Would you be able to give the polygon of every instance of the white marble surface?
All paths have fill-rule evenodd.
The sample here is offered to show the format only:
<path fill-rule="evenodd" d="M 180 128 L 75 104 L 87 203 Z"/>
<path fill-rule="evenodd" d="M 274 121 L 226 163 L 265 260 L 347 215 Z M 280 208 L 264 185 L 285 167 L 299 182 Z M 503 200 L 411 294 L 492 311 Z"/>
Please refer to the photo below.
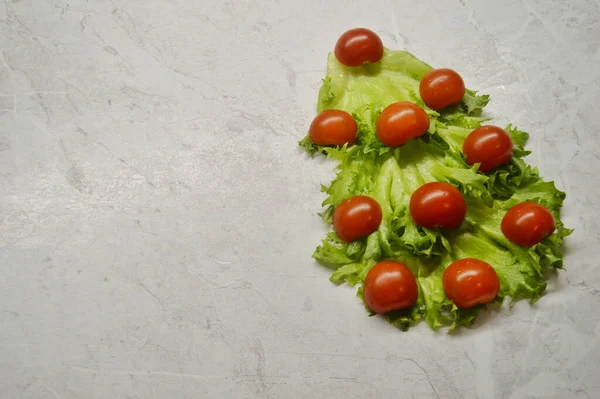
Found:
<path fill-rule="evenodd" d="M 599 398 L 600 334 L 599 200 L 600 4 L 597 0 L 423 1 L 358 1 L 28 0 L 5 0 L 0 5 L 0 398 L 100 399 L 169 398 Z M 568 193 L 563 220 L 577 231 L 567 240 L 566 271 L 551 281 L 548 294 L 534 306 L 524 303 L 482 317 L 475 328 L 454 336 L 432 332 L 424 323 L 404 334 L 377 318 L 369 318 L 350 288 L 332 286 L 327 272 L 309 257 L 326 229 L 316 214 L 323 196 L 318 187 L 332 178 L 332 163 L 307 158 L 296 145 L 312 119 L 327 53 L 344 30 L 361 25 L 377 30 L 389 48 L 405 48 L 434 65 L 456 68 L 470 86 L 493 95 L 488 113 L 531 132 L 532 162 Z"/>

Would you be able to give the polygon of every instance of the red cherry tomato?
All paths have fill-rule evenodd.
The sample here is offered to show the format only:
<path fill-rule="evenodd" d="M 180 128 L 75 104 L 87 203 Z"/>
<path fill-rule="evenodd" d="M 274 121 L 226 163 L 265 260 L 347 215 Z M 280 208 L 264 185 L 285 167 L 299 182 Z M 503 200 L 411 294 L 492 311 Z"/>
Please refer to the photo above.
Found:
<path fill-rule="evenodd" d="M 411 197 L 410 202 L 410 212 L 416 224 L 421 226 L 430 228 L 438 226 L 444 228 L 457 228 L 461 225 L 466 213 L 466 204 L 462 195 L 458 189 L 448 183 L 438 182 L 434 182 L 425 184 L 415 191 Z"/>
<path fill-rule="evenodd" d="M 421 79 L 419 88 L 421 97 L 427 106 L 435 110 L 440 110 L 448 106 L 459 103 L 462 99 L 465 93 L 465 86 L 462 78 L 456 71 L 445 68 L 432 70 Z"/>
<path fill-rule="evenodd" d="M 336 44 L 334 53 L 339 62 L 346 66 L 359 66 L 366 62 L 375 63 L 380 61 L 383 56 L 384 49 L 380 37 L 374 32 L 368 29 L 362 28 L 356 28 L 348 31 L 341 35 Z"/>
<path fill-rule="evenodd" d="M 463 144 L 463 151 L 466 156 L 466 162 L 470 165 L 481 162 L 480 171 L 486 173 L 494 169 L 498 166 L 508 163 L 512 159 L 513 153 L 513 143 L 509 134 L 503 129 L 499 127 L 490 125 L 485 125 L 474 130 L 468 135 Z"/>
<path fill-rule="evenodd" d="M 334 211 L 333 220 L 334 229 L 342 241 L 346 242 L 350 242 L 370 234 L 379 228 L 382 218 L 382 211 L 380 206 L 377 201 L 370 197 L 366 196 L 354 196 L 342 202 Z"/>
<path fill-rule="evenodd" d="M 442 280 L 444 290 L 448 298 L 459 308 L 469 308 L 478 304 L 485 304 L 493 301 L 499 292 L 500 282 L 495 270 L 487 263 L 481 260 L 472 258 L 466 258 L 452 263 L 444 272 Z"/>
<path fill-rule="evenodd" d="M 392 261 L 384 261 L 377 264 L 370 269 L 368 273 L 364 284 L 363 291 L 366 304 L 370 309 L 377 313 L 385 313 L 394 310 L 408 308 L 416 303 L 418 296 L 418 288 L 416 280 L 411 271 L 403 264 Z"/>
<path fill-rule="evenodd" d="M 383 144 L 390 147 L 396 147 L 404 144 L 411 139 L 423 135 L 428 129 L 430 125 L 429 119 L 425 111 L 420 107 L 415 104 L 408 102 L 398 102 L 390 105 L 383 110 L 379 116 L 376 123 L 376 132 L 378 137 Z"/>
<path fill-rule="evenodd" d="M 333 145 L 342 146 L 347 143 L 350 144 L 354 143 L 356 139 L 357 125 L 352 116 L 347 112 L 340 110 L 325 110 L 317 115 L 312 122 L 309 130 L 309 134 L 312 142 L 318 145 Z"/>
<path fill-rule="evenodd" d="M 532 202 L 523 202 L 512 207 L 505 215 L 501 224 L 501 229 L 506 238 L 519 245 L 528 247 L 539 243 L 548 235 L 554 232 L 556 226 L 554 218 L 550 211 L 543 206 Z"/>

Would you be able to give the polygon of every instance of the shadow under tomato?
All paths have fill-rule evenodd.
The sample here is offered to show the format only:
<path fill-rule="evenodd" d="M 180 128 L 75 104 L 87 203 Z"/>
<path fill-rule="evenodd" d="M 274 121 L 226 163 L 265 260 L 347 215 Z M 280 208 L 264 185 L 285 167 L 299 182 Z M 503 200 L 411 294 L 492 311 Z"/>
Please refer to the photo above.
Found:
<path fill-rule="evenodd" d="M 364 75 L 369 76 L 374 76 L 378 75 L 381 71 L 381 62 L 375 63 L 366 63 L 360 66 L 352 67 L 345 67 L 354 74 L 364 76 Z"/>

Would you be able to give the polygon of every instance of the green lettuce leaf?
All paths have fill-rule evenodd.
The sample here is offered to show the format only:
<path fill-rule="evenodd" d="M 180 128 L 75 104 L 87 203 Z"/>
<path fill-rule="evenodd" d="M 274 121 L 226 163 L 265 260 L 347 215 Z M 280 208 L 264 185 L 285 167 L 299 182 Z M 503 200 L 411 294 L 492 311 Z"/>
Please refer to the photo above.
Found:
<path fill-rule="evenodd" d="M 357 295 L 362 298 L 362 284 L 370 268 L 380 260 L 397 260 L 407 265 L 416 277 L 419 287 L 417 304 L 409 309 L 391 312 L 385 315 L 388 321 L 404 331 L 422 319 L 433 328 L 471 326 L 479 313 L 487 308 L 482 305 L 469 309 L 458 309 L 445 295 L 441 281 L 444 269 L 455 260 L 470 257 L 482 259 L 491 264 L 499 276 L 501 288 L 496 301 L 525 299 L 534 302 L 540 298 L 546 287 L 545 278 L 549 272 L 563 267 L 563 258 L 560 248 L 564 238 L 572 232 L 560 222 L 560 212 L 565 196 L 553 183 L 544 181 L 537 170 L 526 164 L 523 159 L 530 152 L 525 150 L 528 134 L 511 125 L 505 127 L 514 142 L 514 156 L 511 162 L 486 175 L 478 172 L 478 165 L 467 166 L 462 153 L 462 144 L 468 133 L 491 119 L 480 116 L 490 97 L 467 90 L 461 103 L 439 112 L 427 108 L 419 96 L 419 80 L 433 68 L 405 51 L 386 51 L 380 63 L 345 68 L 331 53 L 328 58 L 327 75 L 319 92 L 318 110 L 341 109 L 352 114 L 359 128 L 355 145 L 339 147 L 319 146 L 311 143 L 308 135 L 299 143 L 310 155 L 321 153 L 337 161 L 337 173 L 335 179 L 321 190 L 326 194 L 321 215 L 326 223 L 331 224 L 334 209 L 344 200 L 355 195 L 366 195 L 376 199 L 382 208 L 383 218 L 378 230 L 367 237 L 349 244 L 341 241 L 332 230 L 312 254 L 316 260 L 332 269 L 331 281 L 337 284 L 346 283 L 359 286 Z M 412 193 L 423 184 L 431 181 L 443 181 L 456 186 L 463 194 L 467 203 L 467 214 L 460 228 L 452 230 L 422 228 L 416 225 L 410 215 L 408 204 Z M 534 201 L 547 207 L 557 219 L 557 231 L 533 247 L 525 248 L 514 244 L 505 238 L 500 229 L 500 224 L 506 211 L 521 201 Z M 409 101 L 424 107 L 430 119 L 431 126 L 428 133 L 395 149 L 384 146 L 376 137 L 375 124 L 380 112 L 388 105 L 398 101 Z"/>

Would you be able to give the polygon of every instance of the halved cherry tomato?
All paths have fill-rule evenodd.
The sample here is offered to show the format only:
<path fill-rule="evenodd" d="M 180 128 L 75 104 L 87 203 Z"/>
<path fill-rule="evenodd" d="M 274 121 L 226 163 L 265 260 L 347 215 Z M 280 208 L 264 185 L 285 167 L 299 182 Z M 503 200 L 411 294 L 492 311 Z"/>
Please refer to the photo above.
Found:
<path fill-rule="evenodd" d="M 469 308 L 478 304 L 483 304 L 492 302 L 496 297 L 499 291 L 500 283 L 498 276 L 492 266 L 481 260 L 473 258 L 467 258 L 453 262 L 444 272 L 442 280 L 444 290 L 448 298 L 459 308 Z"/>
<path fill-rule="evenodd" d="M 458 189 L 448 183 L 440 182 L 433 182 L 425 184 L 415 191 L 411 197 L 410 202 L 410 212 L 415 223 L 421 226 L 431 228 L 438 226 L 444 228 L 458 228 L 464 219 L 466 212 L 466 204 L 462 195 Z"/>
<path fill-rule="evenodd" d="M 429 119 L 425 111 L 420 107 L 415 104 L 408 102 L 398 102 L 390 105 L 383 110 L 379 116 L 376 123 L 376 132 L 378 137 L 383 144 L 390 147 L 396 147 L 404 144 L 411 139 L 423 135 L 428 129 L 430 125 Z"/>
<path fill-rule="evenodd" d="M 346 242 L 350 242 L 370 234 L 379 228 L 382 218 L 382 211 L 380 206 L 377 201 L 370 197 L 366 196 L 354 196 L 342 202 L 334 211 L 333 220 L 334 229 L 342 241 Z"/>
<path fill-rule="evenodd" d="M 367 306 L 376 313 L 385 313 L 394 310 L 408 308 L 416 303 L 418 296 L 418 288 L 416 280 L 411 271 L 403 264 L 393 261 L 384 261 L 373 266 L 368 272 L 363 289 L 364 298 Z"/>
<path fill-rule="evenodd" d="M 348 31 L 341 35 L 336 44 L 334 53 L 339 62 L 346 66 L 359 66 L 366 62 L 375 63 L 380 61 L 383 55 L 384 50 L 382 42 L 379 36 L 374 32 L 368 29 L 362 28 L 356 28 Z"/>
<path fill-rule="evenodd" d="M 539 243 L 548 235 L 553 233 L 556 227 L 554 218 L 550 211 L 543 206 L 533 202 L 523 202 L 512 207 L 505 215 L 501 224 L 501 229 L 506 238 L 519 245 L 528 247 Z"/>
<path fill-rule="evenodd" d="M 421 79 L 419 88 L 421 97 L 427 106 L 435 110 L 440 110 L 448 106 L 459 103 L 462 99 L 465 93 L 465 87 L 463 79 L 458 73 L 451 69 L 442 68 L 430 71 Z"/>
<path fill-rule="evenodd" d="M 477 163 L 481 163 L 479 171 L 486 173 L 494 169 L 498 166 L 508 163 L 512 159 L 513 153 L 513 143 L 509 134 L 503 129 L 499 127 L 491 125 L 486 125 L 473 130 L 467 137 L 463 143 L 463 151 L 466 156 L 466 162 L 470 165 Z"/>
<path fill-rule="evenodd" d="M 334 145 L 341 146 L 347 143 L 352 144 L 356 141 L 357 125 L 351 114 L 341 110 L 325 110 L 318 114 L 314 119 L 310 126 L 309 133 L 312 142 L 318 145 Z"/>

